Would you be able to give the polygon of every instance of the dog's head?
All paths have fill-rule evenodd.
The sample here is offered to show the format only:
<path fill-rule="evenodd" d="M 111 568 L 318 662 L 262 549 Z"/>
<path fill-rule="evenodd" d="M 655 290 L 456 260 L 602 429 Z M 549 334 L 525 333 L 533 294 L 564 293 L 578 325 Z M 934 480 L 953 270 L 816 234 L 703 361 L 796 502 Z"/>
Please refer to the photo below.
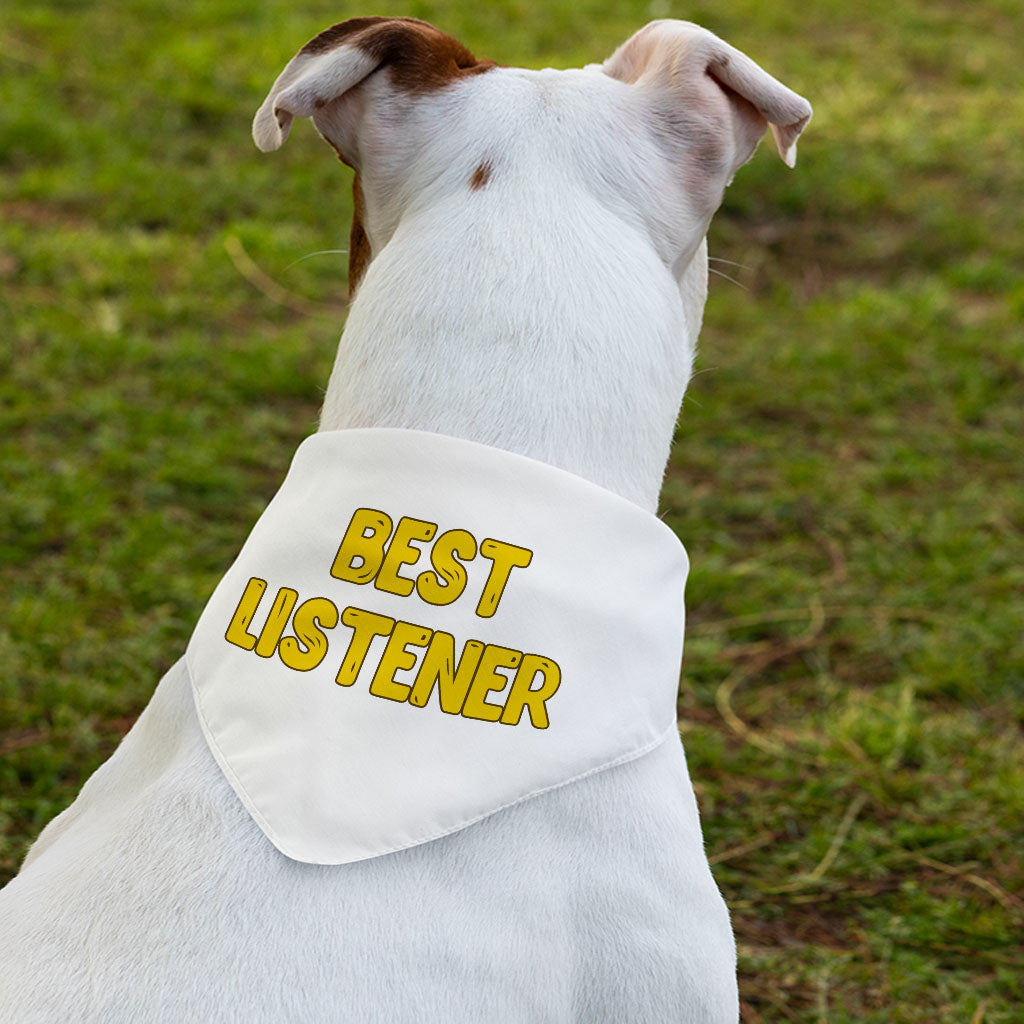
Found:
<path fill-rule="evenodd" d="M 295 117 L 307 116 L 355 173 L 355 215 L 350 246 L 350 290 L 358 284 L 324 402 L 320 429 L 372 426 L 404 427 L 449 434 L 509 449 L 568 470 L 654 509 L 676 418 L 690 373 L 707 289 L 706 229 L 731 175 L 749 156 L 770 123 L 782 158 L 792 164 L 796 139 L 810 116 L 810 105 L 712 34 L 683 21 L 655 21 L 626 42 L 603 64 L 562 71 L 509 68 L 478 60 L 461 44 L 420 20 L 368 18 L 342 22 L 313 39 L 287 64 L 255 118 L 254 141 L 264 151 L 281 146 Z"/>
<path fill-rule="evenodd" d="M 316 36 L 286 65 L 255 117 L 252 135 L 264 152 L 283 145 L 294 117 L 311 117 L 320 133 L 356 172 L 356 202 L 350 256 L 350 287 L 391 237 L 406 214 L 486 189 L 504 189 L 511 205 L 527 196 L 561 196 L 567 180 L 648 234 L 660 257 L 678 278 L 697 249 L 728 182 L 770 125 L 783 160 L 794 165 L 796 140 L 811 116 L 810 105 L 734 48 L 695 24 L 672 20 L 653 21 L 634 35 L 602 64 L 566 71 L 527 71 L 478 60 L 463 44 L 417 19 L 368 17 L 341 22 Z M 550 225 L 556 240 L 560 227 L 555 218 Z"/>

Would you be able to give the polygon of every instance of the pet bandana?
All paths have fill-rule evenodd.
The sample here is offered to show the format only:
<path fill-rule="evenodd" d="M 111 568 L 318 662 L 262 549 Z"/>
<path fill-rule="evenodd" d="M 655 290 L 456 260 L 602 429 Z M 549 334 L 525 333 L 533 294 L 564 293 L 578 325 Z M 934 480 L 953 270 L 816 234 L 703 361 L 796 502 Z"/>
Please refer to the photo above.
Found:
<path fill-rule="evenodd" d="M 185 653 L 198 715 L 211 751 L 243 804 L 272 843 L 290 859 L 319 864 L 347 863 L 399 850 L 455 832 L 507 806 L 592 773 L 637 758 L 676 733 L 676 701 L 683 628 L 683 590 L 688 564 L 682 544 L 660 520 L 615 494 L 549 465 L 471 442 L 416 431 L 361 429 L 314 434 L 300 445 L 284 482 L 208 602 Z"/>

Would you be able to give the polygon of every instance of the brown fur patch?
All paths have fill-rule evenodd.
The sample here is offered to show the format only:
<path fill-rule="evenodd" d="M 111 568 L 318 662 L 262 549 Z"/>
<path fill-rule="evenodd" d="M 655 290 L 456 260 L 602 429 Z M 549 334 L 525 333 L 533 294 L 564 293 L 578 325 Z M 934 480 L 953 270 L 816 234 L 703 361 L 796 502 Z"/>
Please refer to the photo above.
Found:
<path fill-rule="evenodd" d="M 475 191 L 481 189 L 491 178 L 493 167 L 490 161 L 485 160 L 480 163 L 473 172 L 469 182 L 471 189 Z"/>
<path fill-rule="evenodd" d="M 364 200 L 359 176 L 357 172 L 353 181 L 353 216 L 350 235 L 348 273 L 349 299 L 353 299 L 357 287 L 371 258 L 370 245 L 364 227 Z"/>
<path fill-rule="evenodd" d="M 426 22 L 411 18 L 364 17 L 346 20 L 323 31 L 303 47 L 300 53 L 320 54 L 340 45 L 358 46 L 384 66 L 390 68 L 393 83 L 405 92 L 416 94 L 435 91 L 463 78 L 490 70 L 497 65 L 490 61 L 480 61 L 463 45 Z"/>
<path fill-rule="evenodd" d="M 424 21 L 412 18 L 362 17 L 335 24 L 312 39 L 300 50 L 301 54 L 318 55 L 342 45 L 358 46 L 377 61 L 378 67 L 389 67 L 391 80 L 396 87 L 410 94 L 421 94 L 435 91 L 463 78 L 485 72 L 497 66 L 494 62 L 477 60 L 469 50 L 456 40 Z M 365 205 L 359 176 L 357 172 L 353 182 L 354 208 L 349 247 L 349 297 L 353 297 L 372 256 L 364 225 Z M 471 182 L 473 188 L 481 188 L 490 177 L 490 163 L 481 163 Z M 332 143 L 343 163 L 351 166 L 351 161 Z M 321 107 L 325 102 L 321 100 L 314 105 Z"/>

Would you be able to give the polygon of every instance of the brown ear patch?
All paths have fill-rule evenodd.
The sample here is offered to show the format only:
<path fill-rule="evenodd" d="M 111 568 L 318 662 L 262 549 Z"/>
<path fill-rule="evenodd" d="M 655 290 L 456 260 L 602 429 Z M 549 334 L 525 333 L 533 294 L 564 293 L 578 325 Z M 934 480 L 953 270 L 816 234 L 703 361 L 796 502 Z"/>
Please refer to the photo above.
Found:
<path fill-rule="evenodd" d="M 496 66 L 495 62 L 478 60 L 465 46 L 421 19 L 408 18 L 366 17 L 351 19 L 328 28 L 302 47 L 301 54 L 317 55 L 341 45 L 357 46 L 377 61 L 378 66 L 390 67 L 392 80 L 396 87 L 413 94 L 435 91 L 463 78 L 484 72 Z"/>

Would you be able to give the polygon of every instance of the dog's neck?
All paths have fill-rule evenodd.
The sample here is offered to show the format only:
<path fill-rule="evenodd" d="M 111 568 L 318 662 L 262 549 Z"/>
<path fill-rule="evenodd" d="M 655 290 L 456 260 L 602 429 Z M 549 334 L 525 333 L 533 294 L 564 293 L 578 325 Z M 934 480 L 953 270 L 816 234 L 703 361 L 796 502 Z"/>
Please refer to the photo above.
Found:
<path fill-rule="evenodd" d="M 702 242 L 678 280 L 654 252 L 649 241 L 597 204 L 575 222 L 588 224 L 588 235 L 552 239 L 550 219 L 537 206 L 509 211 L 507 193 L 494 193 L 493 230 L 480 235 L 481 217 L 471 224 L 443 207 L 405 218 L 370 264 L 351 309 L 325 397 L 320 430 L 392 426 L 446 434 L 509 450 L 559 467 L 607 488 L 651 512 L 655 511 L 677 416 L 690 371 L 707 288 L 706 248 Z"/>
<path fill-rule="evenodd" d="M 707 285 L 705 233 L 721 189 L 708 196 L 697 180 L 660 152 L 643 115 L 643 97 L 597 68 L 565 71 L 494 69 L 426 98 L 405 97 L 386 76 L 373 75 L 360 87 L 362 111 L 388 110 L 388 117 L 363 113 L 349 159 L 358 168 L 361 215 L 370 259 L 350 313 L 324 403 L 322 428 L 383 426 L 413 428 L 461 437 L 554 464 L 654 512 L 696 343 Z M 318 128 L 345 151 L 346 125 L 361 114 L 344 107 L 315 117 Z"/>

